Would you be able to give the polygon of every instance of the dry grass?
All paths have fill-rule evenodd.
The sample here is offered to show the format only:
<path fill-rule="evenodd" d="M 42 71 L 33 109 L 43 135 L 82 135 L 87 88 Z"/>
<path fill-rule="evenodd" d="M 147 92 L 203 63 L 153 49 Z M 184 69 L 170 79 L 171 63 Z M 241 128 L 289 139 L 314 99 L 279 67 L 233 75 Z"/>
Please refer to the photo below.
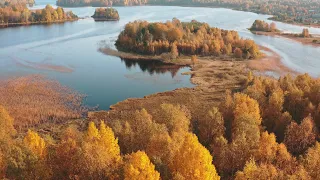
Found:
<path fill-rule="evenodd" d="M 280 75 L 285 75 L 289 73 L 294 74 L 298 73 L 289 68 L 284 65 L 281 61 L 281 56 L 277 54 L 277 53 L 266 47 L 260 46 L 260 49 L 266 52 L 270 53 L 270 55 L 265 55 L 258 60 L 249 60 L 248 63 L 248 67 L 261 73 L 269 71 L 274 72 Z"/>
<path fill-rule="evenodd" d="M 281 34 L 280 35 L 280 36 L 290 39 L 294 41 L 299 42 L 303 44 L 310 45 L 317 47 L 320 47 L 320 37 L 315 35 L 313 36 L 315 37 L 300 37 L 299 34 L 291 34 L 283 33 Z M 315 41 L 317 42 L 314 42 Z"/>
<path fill-rule="evenodd" d="M 183 74 L 192 74 L 191 82 L 197 85 L 195 88 L 182 88 L 171 91 L 159 93 L 147 96 L 143 98 L 132 98 L 118 103 L 112 106 L 110 111 L 89 112 L 89 119 L 95 121 L 104 120 L 111 125 L 116 120 L 126 120 L 132 117 L 135 111 L 144 108 L 153 116 L 157 117 L 159 106 L 164 103 L 181 104 L 190 110 L 192 118 L 194 120 L 206 114 L 213 106 L 217 106 L 223 99 L 225 95 L 225 91 L 228 89 L 236 90 L 242 87 L 242 84 L 245 82 L 247 73 L 246 64 L 244 61 L 229 61 L 215 60 L 199 59 L 199 63 L 193 68 L 191 72 Z"/>
<path fill-rule="evenodd" d="M 58 83 L 57 81 L 49 80 L 41 76 L 35 75 L 22 77 L 6 80 L 0 82 L 0 104 L 4 106 L 8 110 L 10 115 L 15 119 L 15 125 L 20 128 L 34 125 L 46 122 L 60 122 L 67 119 L 79 118 L 87 111 L 82 104 L 84 96 Z"/>
<path fill-rule="evenodd" d="M 250 31 L 253 33 L 259 35 L 271 36 L 273 37 L 277 36 L 282 37 L 293 40 L 294 41 L 304 44 L 313 46 L 318 47 L 320 46 L 320 37 L 317 35 L 311 35 L 314 37 L 300 37 L 300 34 L 292 33 L 273 32 L 253 31 Z M 317 42 L 314 42 L 315 41 Z"/>
<path fill-rule="evenodd" d="M 196 65 L 192 65 L 191 58 L 187 56 L 181 56 L 179 59 L 171 62 L 177 65 L 187 65 L 192 66 L 192 71 L 184 73 L 185 74 L 191 75 L 191 82 L 197 85 L 195 88 L 182 88 L 172 91 L 159 93 L 147 96 L 143 98 L 131 98 L 111 106 L 111 110 L 109 111 L 89 112 L 89 119 L 95 121 L 106 120 L 107 123 L 112 123 L 116 120 L 125 120 L 131 118 L 136 110 L 144 108 L 153 116 L 157 118 L 157 109 L 164 103 L 179 104 L 184 106 L 189 109 L 193 118 L 191 119 L 196 119 L 200 116 L 205 115 L 213 106 L 217 106 L 223 99 L 225 95 L 225 91 L 228 89 L 236 90 L 240 88 L 246 79 L 247 71 L 247 63 L 244 61 L 234 61 L 233 59 L 222 57 L 198 57 L 199 61 Z M 122 58 L 126 58 L 128 60 L 143 60 L 148 61 L 158 59 L 164 61 L 161 57 L 153 56 L 152 57 L 120 52 L 109 48 L 100 48 L 100 51 L 106 54 Z"/>

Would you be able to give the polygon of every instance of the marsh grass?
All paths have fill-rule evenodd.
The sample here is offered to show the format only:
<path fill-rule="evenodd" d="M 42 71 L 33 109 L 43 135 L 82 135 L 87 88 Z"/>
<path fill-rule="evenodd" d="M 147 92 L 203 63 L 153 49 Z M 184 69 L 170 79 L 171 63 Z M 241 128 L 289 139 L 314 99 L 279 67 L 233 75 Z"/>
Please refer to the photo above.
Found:
<path fill-rule="evenodd" d="M 45 122 L 60 122 L 69 119 L 81 118 L 87 111 L 83 103 L 84 95 L 78 93 L 54 80 L 51 80 L 39 75 L 31 75 L 0 81 L 0 104 L 4 106 L 15 121 L 15 126 L 20 127 L 26 127 Z"/>

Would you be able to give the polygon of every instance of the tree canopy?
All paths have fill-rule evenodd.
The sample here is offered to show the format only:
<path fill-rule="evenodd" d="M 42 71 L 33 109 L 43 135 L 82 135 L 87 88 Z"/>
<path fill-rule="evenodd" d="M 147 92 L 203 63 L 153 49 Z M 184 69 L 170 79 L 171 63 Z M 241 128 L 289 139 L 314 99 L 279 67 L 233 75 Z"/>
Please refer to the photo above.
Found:
<path fill-rule="evenodd" d="M 15 5 L 10 5 L 2 7 L 0 5 L 0 26 L 3 26 L 13 24 L 20 24 L 45 23 L 49 23 L 60 22 L 76 20 L 79 18 L 71 11 L 69 11 L 65 12 L 63 8 L 59 7 L 55 10 L 51 5 L 47 5 L 44 9 L 40 9 L 33 11 L 29 10 L 25 4 L 13 4 Z"/>
<path fill-rule="evenodd" d="M 210 27 L 208 24 L 199 22 L 194 20 L 190 22 L 181 22 L 175 18 L 171 21 L 168 21 L 164 23 L 151 23 L 144 21 L 137 21 L 128 23 L 118 37 L 116 44 L 117 48 L 122 51 L 150 55 L 159 55 L 167 53 L 170 53 L 171 59 L 175 59 L 180 55 L 222 56 L 232 56 L 243 59 L 251 59 L 259 57 L 261 54 L 258 47 L 253 40 L 245 39 L 240 38 L 236 31 L 231 31 Z"/>
<path fill-rule="evenodd" d="M 95 11 L 94 15 L 92 16 L 94 19 L 98 21 L 100 20 L 104 21 L 103 20 L 109 21 L 114 20 L 119 20 L 120 18 L 117 10 L 113 8 L 97 8 Z"/>
<path fill-rule="evenodd" d="M 267 22 L 260 20 L 255 20 L 250 29 L 252 31 L 260 31 L 269 32 L 273 32 L 280 31 L 276 28 L 276 24 L 273 22 L 269 24 Z"/>
<path fill-rule="evenodd" d="M 0 105 L 0 177 L 10 179 L 140 179 L 167 179 L 235 179 L 240 180 L 253 179 L 315 179 L 319 178 L 320 153 L 319 136 L 320 98 L 319 94 L 320 84 L 320 79 L 313 78 L 306 74 L 293 77 L 289 75 L 276 79 L 265 77 L 256 77 L 249 73 L 248 77 L 239 91 L 233 93 L 229 90 L 222 101 L 215 107 L 210 107 L 204 111 L 201 105 L 190 111 L 185 104 L 176 104 L 160 103 L 156 106 L 118 112 L 116 120 L 104 117 L 81 119 L 74 124 L 70 121 L 59 124 L 55 122 L 59 130 L 52 128 L 43 128 L 44 123 L 26 126 L 22 131 L 19 126 L 15 126 L 14 114 L 10 106 Z M 200 114 L 195 115 L 194 110 L 200 110 Z"/>

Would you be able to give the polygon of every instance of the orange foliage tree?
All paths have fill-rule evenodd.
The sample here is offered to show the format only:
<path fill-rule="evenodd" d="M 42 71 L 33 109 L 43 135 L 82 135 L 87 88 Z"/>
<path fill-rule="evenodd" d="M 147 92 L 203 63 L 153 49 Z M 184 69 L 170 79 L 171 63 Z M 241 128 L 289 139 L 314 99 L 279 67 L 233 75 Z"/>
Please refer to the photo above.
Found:
<path fill-rule="evenodd" d="M 212 157 L 207 149 L 201 145 L 198 141 L 197 137 L 193 134 L 187 133 L 184 140 L 182 145 L 174 156 L 170 165 L 170 169 L 171 169 L 174 177 L 182 177 L 185 179 L 207 179 L 216 180 L 220 179 L 216 171 L 215 167 L 212 163 Z"/>
<path fill-rule="evenodd" d="M 123 175 L 125 180 L 159 180 L 160 178 L 160 174 L 155 169 L 155 167 L 149 159 L 145 152 L 141 151 L 139 151 L 125 156 L 124 159 L 124 171 Z"/>
<path fill-rule="evenodd" d="M 82 144 L 82 152 L 81 156 L 82 156 L 81 168 L 80 172 L 83 178 L 94 177 L 97 179 L 101 179 L 109 177 L 109 178 L 113 176 L 115 171 L 119 166 L 121 162 L 120 149 L 118 145 L 118 141 L 115 137 L 113 132 L 111 128 L 108 127 L 101 121 L 99 131 L 93 122 L 90 122 L 88 128 L 84 141 Z"/>

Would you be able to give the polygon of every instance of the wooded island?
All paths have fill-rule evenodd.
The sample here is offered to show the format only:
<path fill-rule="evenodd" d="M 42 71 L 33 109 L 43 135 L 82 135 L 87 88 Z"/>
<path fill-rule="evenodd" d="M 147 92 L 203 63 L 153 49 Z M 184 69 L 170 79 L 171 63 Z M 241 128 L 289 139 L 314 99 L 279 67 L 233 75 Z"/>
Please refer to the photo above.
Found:
<path fill-rule="evenodd" d="M 117 10 L 113 8 L 97 8 L 95 11 L 94 15 L 91 17 L 96 21 L 118 21 L 120 18 Z"/>
<path fill-rule="evenodd" d="M 253 40 L 245 39 L 240 38 L 236 31 L 229 31 L 211 27 L 206 23 L 202 23 L 194 20 L 190 22 L 181 22 L 175 18 L 171 21 L 167 21 L 166 23 L 151 23 L 144 21 L 137 21 L 129 23 L 125 26 L 125 28 L 120 34 L 116 42 L 116 47 L 121 51 L 147 55 L 155 55 L 170 56 L 171 59 L 175 59 L 181 55 L 185 55 L 190 56 L 190 55 L 213 56 L 218 57 L 223 56 L 230 57 L 234 57 L 242 59 L 252 59 L 257 58 L 261 54 L 257 46 Z"/>

